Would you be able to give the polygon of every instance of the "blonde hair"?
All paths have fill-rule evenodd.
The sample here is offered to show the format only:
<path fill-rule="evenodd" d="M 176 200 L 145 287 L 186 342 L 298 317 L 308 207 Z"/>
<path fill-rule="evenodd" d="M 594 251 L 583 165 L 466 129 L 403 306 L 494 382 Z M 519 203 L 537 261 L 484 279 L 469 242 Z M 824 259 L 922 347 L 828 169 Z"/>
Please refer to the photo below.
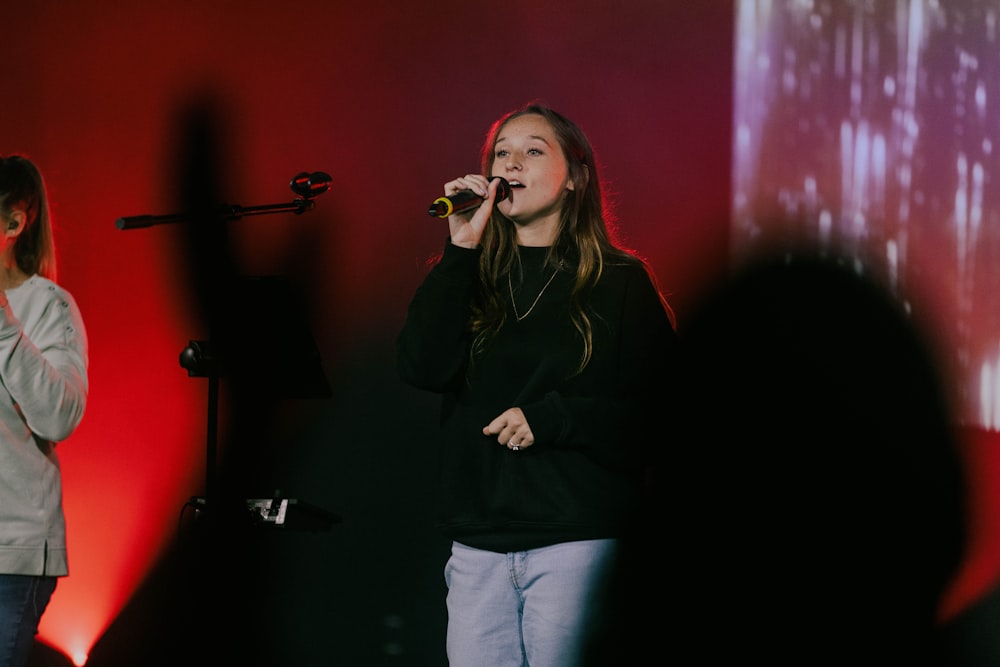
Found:
<path fill-rule="evenodd" d="M 481 150 L 481 164 L 484 175 L 492 173 L 497 138 L 505 125 L 514 118 L 532 114 L 542 117 L 552 128 L 565 158 L 574 187 L 565 200 L 554 244 L 549 249 L 545 263 L 554 270 L 575 270 L 575 276 L 570 298 L 571 322 L 581 338 L 583 345 L 577 372 L 582 371 L 590 361 L 593 350 L 592 324 L 585 305 L 586 294 L 600 279 L 606 264 L 610 262 L 619 264 L 640 263 L 657 285 L 649 266 L 633 252 L 615 243 L 613 219 L 599 176 L 594 150 L 584 132 L 573 122 L 558 112 L 538 103 L 532 103 L 508 113 L 492 123 Z M 482 250 L 479 268 L 481 291 L 474 303 L 470 326 L 474 338 L 472 353 L 474 357 L 504 325 L 507 319 L 507 307 L 500 280 L 512 271 L 519 262 L 515 224 L 494 211 L 481 239 Z M 661 295 L 661 300 L 672 322 L 674 318 L 673 311 Z"/>

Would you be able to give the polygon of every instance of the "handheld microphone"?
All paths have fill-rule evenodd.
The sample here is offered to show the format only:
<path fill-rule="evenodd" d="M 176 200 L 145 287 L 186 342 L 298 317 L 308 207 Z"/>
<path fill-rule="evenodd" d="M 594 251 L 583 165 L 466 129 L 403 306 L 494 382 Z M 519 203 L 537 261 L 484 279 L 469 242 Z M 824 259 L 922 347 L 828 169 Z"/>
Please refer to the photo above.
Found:
<path fill-rule="evenodd" d="M 444 218 L 479 206 L 486 199 L 470 190 L 463 190 L 452 195 L 437 198 L 429 207 L 428 214 L 432 217 Z M 496 203 L 510 196 L 511 189 L 507 180 L 498 176 L 493 176 L 489 180 L 500 180 L 497 190 Z"/>
<path fill-rule="evenodd" d="M 322 172 L 300 172 L 293 177 L 290 183 L 290 187 L 292 191 L 301 196 L 307 198 L 315 197 L 324 193 L 330 189 L 332 178 L 329 174 Z"/>

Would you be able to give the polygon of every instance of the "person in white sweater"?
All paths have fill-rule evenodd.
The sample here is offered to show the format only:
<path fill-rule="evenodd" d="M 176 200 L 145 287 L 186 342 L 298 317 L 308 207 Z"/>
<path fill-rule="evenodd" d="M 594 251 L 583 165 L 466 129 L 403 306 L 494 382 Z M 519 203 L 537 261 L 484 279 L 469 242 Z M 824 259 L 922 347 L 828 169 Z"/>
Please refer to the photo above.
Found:
<path fill-rule="evenodd" d="M 31 160 L 21 155 L 0 156 L 0 231 L 2 235 L 2 265 L 0 269 L 0 667 L 22 667 L 27 661 L 42 617 L 60 577 L 69 575 L 60 468 L 55 444 L 69 437 L 82 421 L 88 393 L 88 348 L 83 319 L 74 298 L 56 283 L 55 247 L 47 193 L 41 172 Z"/>

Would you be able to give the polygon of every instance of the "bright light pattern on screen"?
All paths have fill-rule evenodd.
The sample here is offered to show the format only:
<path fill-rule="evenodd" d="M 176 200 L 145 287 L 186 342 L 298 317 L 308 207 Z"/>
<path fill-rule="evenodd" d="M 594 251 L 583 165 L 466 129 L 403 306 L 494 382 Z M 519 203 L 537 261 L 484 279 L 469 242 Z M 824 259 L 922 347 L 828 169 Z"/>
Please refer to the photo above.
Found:
<path fill-rule="evenodd" d="M 969 0 L 784 0 L 737 0 L 734 97 L 733 238 L 735 255 L 764 243 L 793 241 L 841 254 L 858 269 L 884 282 L 920 320 L 938 332 L 950 359 L 945 359 L 963 422 L 991 429 L 1000 429 L 1000 192 L 1000 167 L 994 145 L 1000 135 L 1000 4 Z"/>

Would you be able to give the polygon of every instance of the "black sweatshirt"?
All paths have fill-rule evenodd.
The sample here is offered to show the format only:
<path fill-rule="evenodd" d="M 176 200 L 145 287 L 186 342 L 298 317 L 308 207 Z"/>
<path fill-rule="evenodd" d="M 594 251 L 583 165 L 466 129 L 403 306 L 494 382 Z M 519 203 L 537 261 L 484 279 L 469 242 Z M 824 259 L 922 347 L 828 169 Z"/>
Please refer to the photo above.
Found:
<path fill-rule="evenodd" d="M 616 537 L 638 506 L 647 449 L 664 446 L 657 436 L 669 428 L 665 399 L 671 377 L 676 338 L 666 311 L 645 268 L 637 261 L 608 264 L 589 298 L 594 353 L 584 371 L 575 373 L 584 347 L 570 320 L 569 299 L 574 271 L 563 270 L 542 290 L 554 270 L 543 266 L 547 248 L 520 247 L 525 283 L 513 282 L 518 322 L 510 305 L 508 320 L 484 351 L 470 363 L 469 307 L 477 288 L 480 249 L 465 249 L 449 243 L 416 292 L 397 343 L 397 366 L 401 378 L 410 385 L 442 394 L 438 525 L 445 536 L 469 546 L 501 552 L 520 551 L 567 541 Z M 521 407 L 535 439 L 532 447 L 512 452 L 481 429 L 510 407 Z"/>

